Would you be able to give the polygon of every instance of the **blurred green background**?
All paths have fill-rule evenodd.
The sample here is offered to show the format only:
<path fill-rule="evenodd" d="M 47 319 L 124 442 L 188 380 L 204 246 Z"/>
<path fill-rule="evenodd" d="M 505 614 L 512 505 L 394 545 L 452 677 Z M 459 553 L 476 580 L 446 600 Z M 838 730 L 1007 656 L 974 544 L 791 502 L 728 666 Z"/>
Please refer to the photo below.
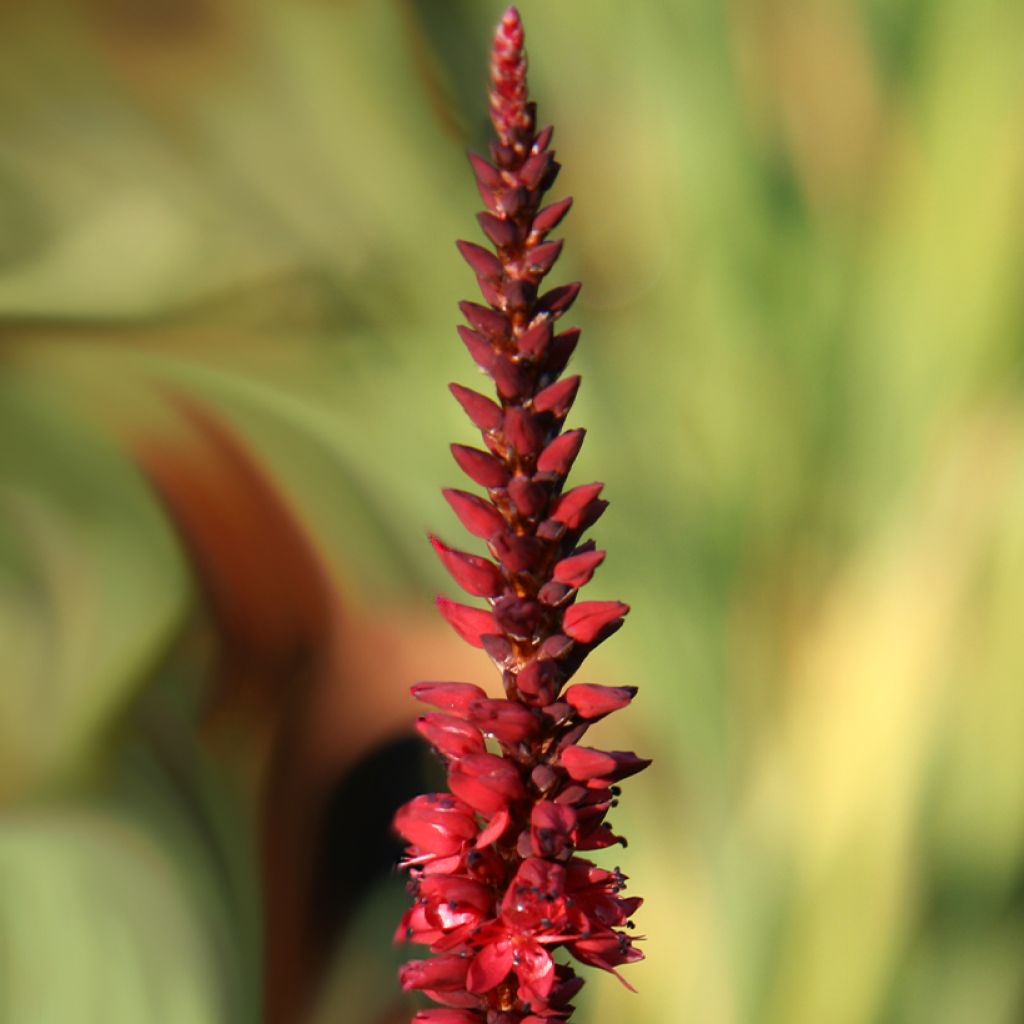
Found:
<path fill-rule="evenodd" d="M 399 1024 L 411 1014 L 395 987 L 391 934 L 405 899 L 386 841 L 389 808 L 428 782 L 429 765 L 404 737 L 415 712 L 406 688 L 421 678 L 497 683 L 485 659 L 449 636 L 430 603 L 444 582 L 423 533 L 463 539 L 437 488 L 458 480 L 445 445 L 472 437 L 444 385 L 475 376 L 454 334 L 455 303 L 475 290 L 452 241 L 475 236 L 476 199 L 463 150 L 483 144 L 485 52 L 502 5 L 485 0 L 8 0 L 0 5 L 0 1014 L 2 1024 Z M 634 709 L 602 727 L 602 740 L 655 757 L 655 767 L 629 785 L 614 822 L 631 846 L 616 856 L 643 897 L 647 961 L 628 971 L 638 996 L 603 975 L 587 984 L 577 1017 L 588 1024 L 1017 1024 L 1024 1016 L 1024 6 L 1014 0 L 653 0 L 640 4 L 523 0 L 533 90 L 565 166 L 555 193 L 575 195 L 561 279 L 581 278 L 581 394 L 571 421 L 590 430 L 574 479 L 604 479 L 612 505 L 595 534 L 610 554 L 591 595 L 630 601 L 628 627 L 583 669 L 582 680 L 641 685 Z"/>

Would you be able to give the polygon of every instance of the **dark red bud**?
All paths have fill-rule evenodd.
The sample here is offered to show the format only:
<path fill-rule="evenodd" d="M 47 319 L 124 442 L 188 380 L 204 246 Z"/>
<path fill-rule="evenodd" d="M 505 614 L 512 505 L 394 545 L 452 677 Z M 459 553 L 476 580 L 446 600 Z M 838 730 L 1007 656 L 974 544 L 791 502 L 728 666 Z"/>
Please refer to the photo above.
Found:
<path fill-rule="evenodd" d="M 465 717 L 471 704 L 475 701 L 488 699 L 485 691 L 475 684 L 461 683 L 421 683 L 413 686 L 411 692 L 414 698 L 422 702 L 444 710 L 457 713 Z"/>
<path fill-rule="evenodd" d="M 508 341 L 511 336 L 509 323 L 504 315 L 492 309 L 467 301 L 459 302 L 459 309 L 473 328 L 488 339 L 503 341 Z"/>
<path fill-rule="evenodd" d="M 572 589 L 562 584 L 552 580 L 544 584 L 539 591 L 537 596 L 540 602 L 550 607 L 559 607 L 565 599 L 573 593 Z"/>
<path fill-rule="evenodd" d="M 503 268 L 501 262 L 493 253 L 474 243 L 460 240 L 456 244 L 461 255 L 477 276 L 484 279 L 499 279 L 503 273 Z"/>
<path fill-rule="evenodd" d="M 563 681 L 563 676 L 556 662 L 547 658 L 539 658 L 530 662 L 521 669 L 516 678 L 516 686 L 521 695 L 539 706 L 549 705 L 560 689 Z"/>
<path fill-rule="evenodd" d="M 421 795 L 403 805 L 396 814 L 393 827 L 404 840 L 421 851 L 444 857 L 458 852 L 466 842 L 476 837 L 478 829 L 472 808 L 448 793 Z"/>
<path fill-rule="evenodd" d="M 553 579 L 570 587 L 578 589 L 590 581 L 595 570 L 605 560 L 605 552 L 594 550 L 576 554 L 557 563 L 553 571 Z"/>
<path fill-rule="evenodd" d="M 631 702 L 637 691 L 636 687 L 613 687 L 594 684 L 575 684 L 566 689 L 563 699 L 570 704 L 579 716 L 586 720 L 593 720 L 625 707 Z"/>
<path fill-rule="evenodd" d="M 508 481 L 510 474 L 502 462 L 491 454 L 461 444 L 454 444 L 450 448 L 456 462 L 471 480 L 483 487 L 491 488 L 504 486 Z"/>
<path fill-rule="evenodd" d="M 530 518 L 540 515 L 547 507 L 549 498 L 549 489 L 542 484 L 534 482 L 531 478 L 520 476 L 514 476 L 508 485 L 508 493 L 514 504 L 518 513 L 523 517 Z M 533 560 L 543 550 L 535 544 L 530 547 L 528 562 Z M 526 563 L 517 572 L 530 566 Z"/>
<path fill-rule="evenodd" d="M 473 596 L 492 597 L 502 592 L 504 588 L 504 581 L 498 568 L 490 561 L 481 557 L 452 549 L 435 537 L 431 535 L 430 542 L 445 568 L 460 587 Z"/>
<path fill-rule="evenodd" d="M 538 652 L 538 659 L 556 662 L 564 658 L 573 650 L 574 642 L 570 637 L 560 633 L 549 636 L 542 642 Z"/>
<path fill-rule="evenodd" d="M 511 644 L 505 637 L 495 634 L 493 635 L 486 635 L 482 637 L 482 646 L 484 650 L 498 668 L 504 672 L 515 663 L 515 652 Z"/>
<path fill-rule="evenodd" d="M 473 424 L 482 431 L 487 432 L 494 431 L 500 428 L 502 423 L 502 412 L 500 406 L 487 397 L 453 382 L 448 388 L 459 403 Z"/>
<path fill-rule="evenodd" d="M 548 317 L 543 317 L 524 332 L 516 340 L 517 348 L 521 355 L 534 362 L 541 361 L 551 342 L 553 334 L 553 327 L 552 322 Z"/>
<path fill-rule="evenodd" d="M 437 606 L 442 615 L 460 637 L 475 647 L 483 647 L 482 637 L 500 632 L 491 613 L 483 610 L 461 605 L 439 596 L 436 600 Z"/>
<path fill-rule="evenodd" d="M 600 493 L 603 488 L 603 483 L 596 482 L 577 487 L 563 494 L 557 503 L 553 512 L 551 518 L 566 525 L 570 529 L 577 529 L 579 520 L 583 512 Z"/>
<path fill-rule="evenodd" d="M 600 781 L 605 784 L 621 780 L 639 772 L 651 764 L 651 760 L 641 758 L 631 752 L 616 751 L 606 752 L 587 747 L 571 746 L 561 752 L 560 763 L 574 780 L 587 783 Z"/>
<path fill-rule="evenodd" d="M 487 540 L 504 527 L 505 523 L 500 513 L 490 503 L 475 495 L 455 489 L 446 489 L 441 492 L 464 527 L 474 536 Z"/>
<path fill-rule="evenodd" d="M 544 449 L 537 461 L 537 470 L 541 473 L 548 473 L 563 477 L 567 475 L 581 448 L 585 435 L 585 430 L 578 428 L 561 434 Z"/>
<path fill-rule="evenodd" d="M 511 802 L 525 798 L 526 793 L 517 770 L 511 762 L 487 753 L 471 754 L 452 763 L 449 769 L 449 786 L 453 793 L 474 809 L 485 815 L 497 814 Z"/>
<path fill-rule="evenodd" d="M 430 713 L 419 718 L 416 724 L 417 731 L 442 754 L 449 757 L 459 757 L 472 753 L 482 753 L 485 748 L 483 738 L 479 730 L 468 722 L 453 716 L 437 713 Z"/>
<path fill-rule="evenodd" d="M 515 744 L 534 737 L 539 732 L 539 723 L 534 713 L 521 705 L 508 700 L 477 700 L 470 708 L 470 718 L 484 734 L 491 736 L 504 743 Z"/>
<path fill-rule="evenodd" d="M 540 309 L 546 311 L 554 318 L 559 317 L 570 308 L 578 296 L 581 286 L 580 282 L 573 282 L 553 289 L 538 298 L 538 305 Z"/>
<path fill-rule="evenodd" d="M 562 627 L 566 634 L 578 642 L 588 644 L 598 638 L 605 628 L 628 613 L 629 606 L 619 601 L 592 601 L 578 603 L 568 608 L 563 615 Z"/>
<path fill-rule="evenodd" d="M 545 373 L 549 375 L 559 374 L 565 368 L 577 345 L 580 335 L 580 329 L 572 328 L 555 336 L 552 342 L 545 365 Z"/>
<path fill-rule="evenodd" d="M 509 594 L 495 603 L 493 615 L 502 632 L 513 639 L 524 641 L 534 639 L 545 622 L 547 614 L 546 609 L 537 602 Z"/>
<path fill-rule="evenodd" d="M 577 375 L 565 378 L 545 388 L 536 395 L 533 402 L 533 406 L 536 411 L 550 413 L 558 420 L 564 418 L 576 397 L 579 387 L 581 378 Z"/>
<path fill-rule="evenodd" d="M 562 220 L 568 212 L 573 202 L 572 197 L 567 197 L 550 205 L 541 210 L 534 219 L 531 226 L 531 235 L 535 237 L 542 237 L 555 228 Z"/>
<path fill-rule="evenodd" d="M 531 148 L 531 153 L 535 154 L 541 152 L 549 146 L 554 132 L 553 126 L 547 126 L 538 133 Z"/>
<path fill-rule="evenodd" d="M 560 255 L 564 243 L 560 240 L 540 244 L 530 250 L 527 255 L 527 266 L 530 272 L 539 276 L 543 276 L 548 273 Z"/>
<path fill-rule="evenodd" d="M 528 191 L 520 186 L 500 190 L 496 195 L 497 206 L 499 212 L 510 218 L 515 218 L 528 206 L 530 198 Z"/>
<path fill-rule="evenodd" d="M 499 248 L 507 248 L 515 245 L 518 240 L 518 235 L 515 223 L 507 220 L 502 220 L 489 213 L 484 212 L 477 215 L 478 223 L 489 241 Z"/>
<path fill-rule="evenodd" d="M 534 568 L 544 552 L 544 544 L 535 537 L 517 535 L 504 530 L 490 538 L 488 545 L 490 552 L 501 564 L 506 571 L 515 574 L 529 571 Z M 510 482 L 509 489 L 511 494 L 513 484 Z"/>
<path fill-rule="evenodd" d="M 518 178 L 527 189 L 531 191 L 536 190 L 550 169 L 554 159 L 553 154 L 549 151 L 539 151 L 534 155 L 528 158 L 518 172 Z"/>
<path fill-rule="evenodd" d="M 507 440 L 520 456 L 534 456 L 543 448 L 546 438 L 546 433 L 534 415 L 519 406 L 511 406 L 505 413 L 503 431 Z M 514 477 L 509 484 L 510 491 L 515 480 L 522 478 Z"/>
<path fill-rule="evenodd" d="M 477 181 L 482 185 L 493 190 L 504 186 L 504 180 L 498 170 L 477 154 L 471 152 L 467 154 Z"/>
<path fill-rule="evenodd" d="M 486 373 L 490 373 L 497 357 L 497 353 L 493 345 L 480 334 L 463 325 L 457 325 L 458 334 L 475 364 Z"/>
<path fill-rule="evenodd" d="M 444 955 L 421 961 L 410 961 L 401 967 L 399 973 L 401 987 L 405 991 L 428 989 L 434 989 L 440 991 L 452 991 L 464 989 L 469 962 L 466 958 L 456 955 Z"/>
<path fill-rule="evenodd" d="M 518 362 L 499 355 L 495 359 L 490 371 L 501 397 L 507 400 L 520 400 L 532 390 L 533 369 L 527 364 Z"/>

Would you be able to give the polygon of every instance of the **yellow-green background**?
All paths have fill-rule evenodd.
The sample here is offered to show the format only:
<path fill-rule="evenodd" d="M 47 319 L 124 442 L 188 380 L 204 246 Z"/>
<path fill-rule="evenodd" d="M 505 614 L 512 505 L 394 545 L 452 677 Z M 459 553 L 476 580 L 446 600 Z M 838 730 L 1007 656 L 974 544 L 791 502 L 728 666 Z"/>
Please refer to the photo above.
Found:
<path fill-rule="evenodd" d="M 610 556 L 590 590 L 631 602 L 630 620 L 580 678 L 641 686 L 635 706 L 602 727 L 601 739 L 654 757 L 654 767 L 628 784 L 614 823 L 631 845 L 613 856 L 648 902 L 638 916 L 648 960 L 628 971 L 638 996 L 603 974 L 587 985 L 577 1017 L 587 1024 L 1014 1024 L 1024 1017 L 1024 5 L 1012 0 L 524 0 L 533 90 L 565 166 L 556 193 L 576 196 L 560 274 L 585 282 L 574 316 L 585 332 L 574 365 L 585 383 L 571 420 L 590 432 L 574 478 L 604 480 L 612 506 L 594 533 Z M 136 464 L 139 443 L 175 428 L 169 393 L 201 401 L 235 431 L 311 535 L 347 615 L 385 624 L 392 642 L 350 654 L 375 669 L 346 686 L 374 686 L 402 720 L 408 684 L 445 671 L 439 652 L 455 651 L 429 613 L 432 593 L 447 589 L 423 533 L 462 538 L 437 489 L 458 479 L 445 444 L 471 437 L 444 385 L 475 376 L 454 332 L 456 301 L 474 290 L 452 240 L 475 235 L 478 202 L 462 154 L 483 137 L 483 59 L 500 5 L 483 0 L 6 0 L 0 9 L 0 1014 L 2 1024 L 245 1024 L 261 1020 L 262 954 L 257 794 L 270 771 L 230 729 L 210 730 L 202 712 L 217 645 L 188 549 Z M 375 1024 L 394 1010 L 392 930 L 404 898 L 395 879 L 365 887 L 310 996 L 314 1024 Z M 452 675 L 494 685 L 487 659 L 456 654 Z"/>

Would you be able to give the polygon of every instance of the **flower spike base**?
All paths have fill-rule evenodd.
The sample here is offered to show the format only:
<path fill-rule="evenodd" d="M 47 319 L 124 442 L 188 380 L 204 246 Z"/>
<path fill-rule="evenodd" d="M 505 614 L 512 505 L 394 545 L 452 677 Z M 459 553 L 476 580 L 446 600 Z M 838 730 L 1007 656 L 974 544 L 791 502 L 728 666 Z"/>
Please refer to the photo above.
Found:
<path fill-rule="evenodd" d="M 487 496 L 455 489 L 443 492 L 463 527 L 486 543 L 489 559 L 431 540 L 439 559 L 458 585 L 487 608 L 437 599 L 440 612 L 463 639 L 485 651 L 500 671 L 506 697 L 495 700 L 476 684 L 448 682 L 418 684 L 412 694 L 434 710 L 421 716 L 417 729 L 446 762 L 449 792 L 417 797 L 396 812 L 395 828 L 408 844 L 405 861 L 414 900 L 395 938 L 427 946 L 433 957 L 406 963 L 399 976 L 404 990 L 421 990 L 441 1007 L 417 1013 L 417 1024 L 540 1024 L 572 1018 L 572 999 L 583 985 L 570 961 L 611 971 L 642 958 L 628 930 L 640 899 L 623 897 L 624 875 L 595 866 L 584 854 L 622 843 L 604 818 L 619 794 L 618 783 L 650 763 L 631 753 L 597 750 L 582 743 L 588 726 L 630 703 L 636 688 L 568 683 L 588 653 L 620 627 L 629 607 L 617 601 L 581 601 L 578 595 L 605 557 L 592 541 L 581 538 L 606 509 L 599 483 L 564 486 L 585 432 L 561 429 L 580 384 L 578 376 L 562 377 L 580 332 L 558 326 L 579 292 L 579 284 L 541 288 L 563 245 L 549 237 L 570 208 L 571 199 L 541 205 L 557 174 L 549 127 L 537 131 L 534 105 L 528 101 L 522 23 L 512 7 L 498 25 L 491 60 L 490 116 L 495 132 L 489 159 L 469 157 L 485 208 L 477 220 L 492 249 L 464 241 L 457 246 L 476 277 L 484 303 L 462 302 L 460 336 L 474 362 L 494 383 L 497 401 L 454 383 L 450 390 L 482 435 L 483 448 L 452 445 L 455 462 Z"/>

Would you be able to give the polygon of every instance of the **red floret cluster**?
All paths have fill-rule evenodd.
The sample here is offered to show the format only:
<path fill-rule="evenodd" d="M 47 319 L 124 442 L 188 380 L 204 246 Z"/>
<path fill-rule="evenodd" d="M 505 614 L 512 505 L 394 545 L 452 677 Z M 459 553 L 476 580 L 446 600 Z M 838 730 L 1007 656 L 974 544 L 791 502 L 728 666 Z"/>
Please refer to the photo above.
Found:
<path fill-rule="evenodd" d="M 419 796 L 398 810 L 394 826 L 409 845 L 405 861 L 414 903 L 401 922 L 397 938 L 428 946 L 433 958 L 408 962 L 401 971 L 402 988 L 422 991 L 442 1006 L 415 1015 L 419 1024 L 538 1024 L 569 1019 L 582 982 L 568 962 L 556 962 L 552 954 L 564 949 L 575 961 L 611 971 L 642 958 L 628 930 L 640 899 L 621 896 L 626 878 L 579 855 L 621 842 L 604 818 L 618 796 L 617 783 L 650 763 L 631 753 L 602 751 L 580 743 L 590 725 L 631 702 L 636 688 L 567 683 L 588 653 L 621 626 L 628 606 L 616 601 L 578 601 L 577 597 L 605 556 L 581 537 L 606 509 L 598 482 L 564 490 L 565 481 L 583 440 L 583 430 L 561 430 L 579 385 L 579 377 L 560 378 L 578 340 L 578 329 L 556 331 L 556 323 L 576 299 L 578 283 L 541 291 L 540 284 L 557 259 L 563 243 L 547 239 L 572 204 L 569 198 L 542 208 L 541 199 L 558 174 L 549 128 L 536 132 L 534 105 L 527 100 L 522 24 L 512 7 L 498 26 L 492 57 L 491 118 L 496 134 L 490 161 L 470 156 L 485 209 L 477 218 L 494 251 L 465 241 L 458 244 L 488 304 L 462 303 L 467 325 L 458 330 L 475 363 L 495 382 L 498 402 L 456 384 L 451 390 L 482 435 L 485 449 L 453 445 L 455 461 L 488 498 L 456 489 L 443 492 L 464 527 L 486 543 L 490 559 L 459 551 L 431 538 L 443 565 L 465 592 L 488 601 L 486 610 L 437 599 L 442 614 L 465 641 L 484 649 L 501 672 L 506 697 L 496 700 L 471 683 L 418 684 L 413 696 L 438 710 L 422 715 L 417 727 L 447 763 L 449 793 Z"/>

